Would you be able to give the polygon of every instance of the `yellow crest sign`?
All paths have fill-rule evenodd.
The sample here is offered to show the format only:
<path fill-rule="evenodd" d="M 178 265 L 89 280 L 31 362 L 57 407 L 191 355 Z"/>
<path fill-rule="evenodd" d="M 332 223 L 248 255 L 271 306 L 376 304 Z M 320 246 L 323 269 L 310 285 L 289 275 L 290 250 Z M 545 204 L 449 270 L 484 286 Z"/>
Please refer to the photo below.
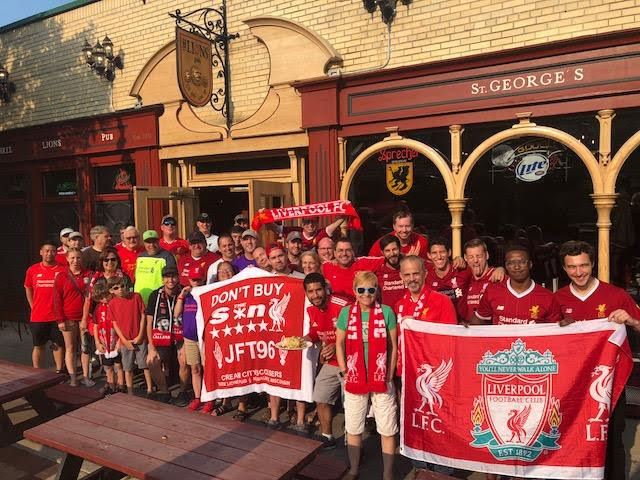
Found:
<path fill-rule="evenodd" d="M 212 48 L 211 41 L 199 35 L 176 27 L 176 43 L 177 75 L 180 91 L 187 102 L 196 107 L 201 107 L 207 104 L 211 99 L 213 81 L 212 58 Z"/>
<path fill-rule="evenodd" d="M 413 162 L 396 162 L 386 164 L 386 182 L 388 190 L 395 195 L 404 195 L 413 187 Z"/>

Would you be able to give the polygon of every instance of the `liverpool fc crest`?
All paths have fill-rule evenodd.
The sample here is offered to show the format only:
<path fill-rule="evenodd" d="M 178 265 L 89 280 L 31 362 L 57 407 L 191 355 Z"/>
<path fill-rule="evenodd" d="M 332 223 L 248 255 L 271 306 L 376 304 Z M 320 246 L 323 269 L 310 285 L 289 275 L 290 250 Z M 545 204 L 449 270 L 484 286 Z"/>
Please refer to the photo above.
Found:
<path fill-rule="evenodd" d="M 560 436 L 559 427 L 562 419 L 559 402 L 552 394 L 553 388 L 553 376 L 558 373 L 558 365 L 554 359 L 553 354 L 548 350 L 543 353 L 526 348 L 526 344 L 520 338 L 511 344 L 511 350 L 502 350 L 493 355 L 489 350 L 477 365 L 476 373 L 482 375 L 482 394 L 475 399 L 471 415 L 473 440 L 470 445 L 477 448 L 487 448 L 497 460 L 510 460 L 515 459 L 532 462 L 545 450 L 556 450 L 562 447 L 557 442 Z"/>
<path fill-rule="evenodd" d="M 413 162 L 396 162 L 386 164 L 386 181 L 388 189 L 393 195 L 404 195 L 412 188 L 413 182 Z"/>

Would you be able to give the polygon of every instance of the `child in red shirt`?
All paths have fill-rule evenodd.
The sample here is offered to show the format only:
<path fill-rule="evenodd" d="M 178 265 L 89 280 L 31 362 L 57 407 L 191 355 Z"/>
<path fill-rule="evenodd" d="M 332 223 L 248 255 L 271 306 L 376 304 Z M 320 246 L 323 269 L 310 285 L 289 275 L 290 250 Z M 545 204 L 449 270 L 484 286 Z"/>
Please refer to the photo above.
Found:
<path fill-rule="evenodd" d="M 94 313 L 94 320 L 92 332 L 94 337 L 97 350 L 96 353 L 100 356 L 101 362 L 106 374 L 107 384 L 104 389 L 105 396 L 118 392 L 126 393 L 123 368 L 119 351 L 119 339 L 112 324 L 107 316 L 107 306 L 109 302 L 113 297 L 106 285 L 102 284 L 97 284 L 92 291 L 92 300 L 97 303 Z M 117 372 L 117 388 L 116 385 L 116 379 L 114 375 L 114 365 Z"/>
<path fill-rule="evenodd" d="M 144 304 L 142 298 L 138 293 L 127 291 L 124 287 L 124 280 L 120 277 L 110 277 L 107 282 L 107 286 L 113 297 L 109 302 L 107 308 L 107 321 L 111 323 L 119 339 L 121 360 L 125 375 L 125 380 L 127 387 L 127 393 L 133 395 L 133 375 L 136 365 L 143 371 L 147 388 L 147 396 L 152 397 L 152 382 L 150 373 L 147 366 L 146 359 L 148 352 L 147 341 L 145 333 L 145 323 Z"/>

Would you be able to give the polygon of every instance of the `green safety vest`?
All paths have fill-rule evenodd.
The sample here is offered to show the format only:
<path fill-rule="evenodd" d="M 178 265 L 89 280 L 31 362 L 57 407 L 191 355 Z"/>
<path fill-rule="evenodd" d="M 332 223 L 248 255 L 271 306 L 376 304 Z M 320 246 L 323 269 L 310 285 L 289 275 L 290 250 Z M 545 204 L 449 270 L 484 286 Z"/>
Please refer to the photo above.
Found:
<path fill-rule="evenodd" d="M 146 306 L 151 292 L 163 286 L 162 270 L 166 263 L 165 258 L 139 257 L 136 262 L 135 279 L 134 291 L 141 295 Z"/>

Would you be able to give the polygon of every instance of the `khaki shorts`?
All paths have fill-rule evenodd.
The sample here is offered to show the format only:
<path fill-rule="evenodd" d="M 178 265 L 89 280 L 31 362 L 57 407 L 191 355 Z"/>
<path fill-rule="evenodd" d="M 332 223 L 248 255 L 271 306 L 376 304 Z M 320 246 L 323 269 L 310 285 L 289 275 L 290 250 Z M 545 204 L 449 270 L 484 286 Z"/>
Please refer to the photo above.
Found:
<path fill-rule="evenodd" d="M 345 391 L 344 409 L 345 411 L 345 430 L 352 435 L 359 435 L 363 433 L 365 425 L 365 421 L 369 407 L 369 398 L 371 399 L 371 403 L 376 423 L 377 431 L 381 436 L 393 436 L 398 432 L 397 407 L 394 384 L 389 382 L 387 392 L 383 393 L 353 394 Z"/>
<path fill-rule="evenodd" d="M 185 338 L 183 347 L 185 356 L 186 364 L 190 366 L 201 364 L 201 357 L 199 347 L 199 342 L 195 341 Z"/>
<path fill-rule="evenodd" d="M 341 389 L 341 383 L 339 375 L 338 377 L 339 368 L 329 364 L 323 364 L 315 380 L 313 392 L 313 402 L 334 405 L 340 397 Z"/>

